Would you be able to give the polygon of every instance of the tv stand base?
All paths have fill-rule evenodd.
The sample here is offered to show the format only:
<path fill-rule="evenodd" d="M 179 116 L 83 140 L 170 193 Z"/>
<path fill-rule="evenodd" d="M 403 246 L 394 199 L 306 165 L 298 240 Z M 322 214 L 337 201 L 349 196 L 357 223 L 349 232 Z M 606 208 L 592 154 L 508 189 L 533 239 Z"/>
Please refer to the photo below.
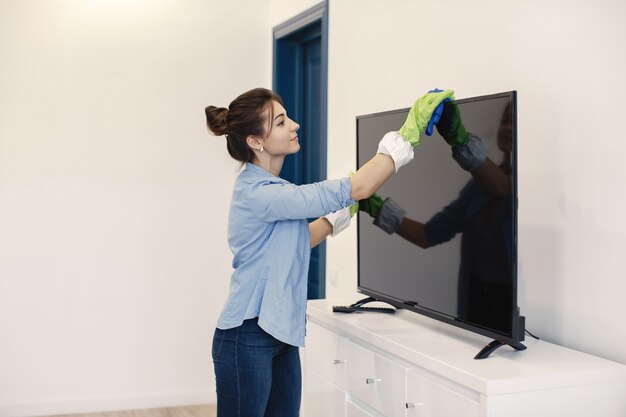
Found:
<path fill-rule="evenodd" d="M 494 351 L 500 347 L 508 343 L 498 340 L 494 340 L 483 348 L 473 359 L 485 359 Z M 526 346 L 521 343 L 511 343 L 507 345 L 512 347 L 518 351 L 525 350 Z"/>
<path fill-rule="evenodd" d="M 396 310 L 394 308 L 380 307 L 365 307 L 364 304 L 379 301 L 372 297 L 367 297 L 352 304 L 348 306 L 333 306 L 333 312 L 340 313 L 366 312 L 390 313 L 391 314 L 395 313 Z"/>

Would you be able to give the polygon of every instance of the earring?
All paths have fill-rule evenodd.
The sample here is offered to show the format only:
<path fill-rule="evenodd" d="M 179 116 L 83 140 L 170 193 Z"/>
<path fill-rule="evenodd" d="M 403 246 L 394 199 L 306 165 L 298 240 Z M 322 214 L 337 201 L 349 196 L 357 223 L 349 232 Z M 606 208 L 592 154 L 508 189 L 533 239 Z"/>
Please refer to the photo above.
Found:
<path fill-rule="evenodd" d="M 263 148 L 261 145 L 260 152 L 262 153 L 264 149 Z"/>

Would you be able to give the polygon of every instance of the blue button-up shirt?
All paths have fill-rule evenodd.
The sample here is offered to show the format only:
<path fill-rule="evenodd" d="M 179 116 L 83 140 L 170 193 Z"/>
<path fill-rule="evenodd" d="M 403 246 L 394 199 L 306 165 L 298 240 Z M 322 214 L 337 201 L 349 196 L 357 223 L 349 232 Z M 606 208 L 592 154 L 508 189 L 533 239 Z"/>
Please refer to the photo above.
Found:
<path fill-rule="evenodd" d="M 241 172 L 236 180 L 229 213 L 228 240 L 230 248 L 234 255 L 233 264 L 234 271 L 231 277 L 230 292 L 217 324 L 218 329 L 227 329 L 239 326 L 247 319 L 258 317 L 259 326 L 275 338 L 285 343 L 296 346 L 304 346 L 307 288 L 307 279 L 311 249 L 309 227 L 306 219 L 322 216 L 354 203 L 350 198 L 351 184 L 349 178 L 345 178 L 298 186 L 276 176 L 251 163 L 247 163 L 245 170 Z"/>

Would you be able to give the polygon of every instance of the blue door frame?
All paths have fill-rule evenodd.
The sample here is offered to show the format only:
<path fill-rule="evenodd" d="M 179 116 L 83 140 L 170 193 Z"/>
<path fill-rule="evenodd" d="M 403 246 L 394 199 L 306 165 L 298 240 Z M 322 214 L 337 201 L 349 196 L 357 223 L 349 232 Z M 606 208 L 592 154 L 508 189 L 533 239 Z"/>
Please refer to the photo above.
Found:
<path fill-rule="evenodd" d="M 273 90 L 283 98 L 284 106 L 291 118 L 297 121 L 301 126 L 299 133 L 301 148 L 300 152 L 286 157 L 281 173 L 281 177 L 295 184 L 311 183 L 326 179 L 327 141 L 326 132 L 327 126 L 327 38 L 328 6 L 325 2 L 274 28 L 274 47 Z M 325 285 L 326 245 L 322 243 L 312 250 L 308 281 L 308 299 L 325 298 Z"/>

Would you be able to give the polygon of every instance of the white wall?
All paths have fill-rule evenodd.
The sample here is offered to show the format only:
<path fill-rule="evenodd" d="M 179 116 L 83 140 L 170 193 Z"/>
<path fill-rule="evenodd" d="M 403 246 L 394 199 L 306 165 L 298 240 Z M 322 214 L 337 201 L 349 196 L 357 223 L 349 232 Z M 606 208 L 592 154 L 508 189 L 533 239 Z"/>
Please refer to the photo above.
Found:
<path fill-rule="evenodd" d="M 227 292 L 232 259 L 226 244 L 225 222 L 237 164 L 228 157 L 224 139 L 210 136 L 205 126 L 204 107 L 210 104 L 225 106 L 238 94 L 252 87 L 270 86 L 271 48 L 267 39 L 269 15 L 267 1 L 135 0 L 0 0 L 0 416 L 21 416 L 213 402 L 216 394 L 210 352 L 210 337 Z"/>
<path fill-rule="evenodd" d="M 411 106 L 417 97 L 432 87 L 453 88 L 459 98 L 512 90 L 518 90 L 519 128 L 519 258 L 520 306 L 529 330 L 546 340 L 626 363 L 626 321 L 623 310 L 626 287 L 626 199 L 624 195 L 626 142 L 621 126 L 626 108 L 623 99 L 626 95 L 626 49 L 622 40 L 626 38 L 626 3 L 618 0 L 582 1 L 547 1 L 482 0 L 477 2 L 424 0 L 414 1 L 343 0 L 330 2 L 329 87 L 329 177 L 338 177 L 354 166 L 355 145 L 355 115 Z M 354 300 L 356 283 L 356 229 L 352 229 L 328 241 L 328 296 Z"/>

